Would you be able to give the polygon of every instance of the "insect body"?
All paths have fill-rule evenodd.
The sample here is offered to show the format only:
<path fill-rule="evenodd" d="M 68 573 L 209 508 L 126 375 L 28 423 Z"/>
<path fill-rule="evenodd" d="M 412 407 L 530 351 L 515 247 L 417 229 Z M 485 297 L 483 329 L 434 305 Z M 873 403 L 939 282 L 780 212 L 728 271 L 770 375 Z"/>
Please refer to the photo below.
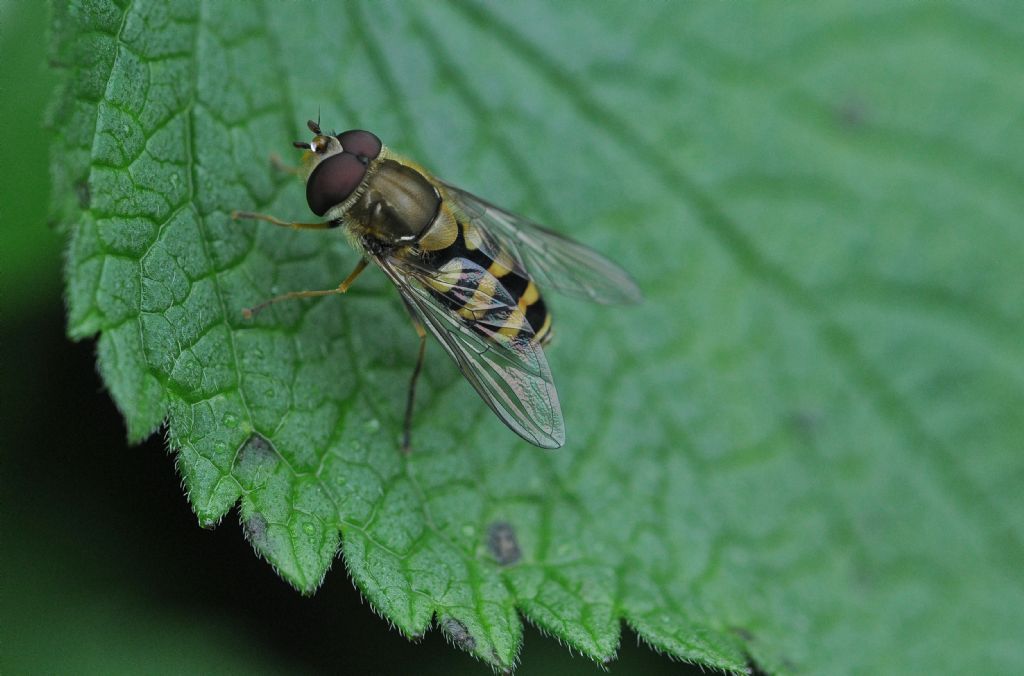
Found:
<path fill-rule="evenodd" d="M 306 198 L 311 210 L 326 221 L 318 223 L 292 223 L 262 214 L 234 211 L 233 218 L 254 218 L 289 227 L 321 229 L 342 227 L 362 257 L 353 272 L 335 289 L 286 293 L 244 312 L 249 316 L 277 300 L 344 293 L 371 260 L 396 285 L 420 337 L 419 356 L 410 384 L 402 448 L 408 450 L 416 380 L 421 369 L 427 331 L 435 336 L 488 406 L 516 433 L 537 446 L 554 449 L 564 444 L 564 425 L 556 391 L 542 347 L 551 336 L 551 319 L 539 288 L 559 291 L 601 303 L 639 302 L 640 290 L 624 271 L 591 249 L 508 212 L 436 178 L 416 164 L 391 152 L 373 133 L 356 129 L 336 135 L 325 135 L 315 121 L 307 122 L 314 135 L 313 141 L 293 143 L 305 151 Z"/>

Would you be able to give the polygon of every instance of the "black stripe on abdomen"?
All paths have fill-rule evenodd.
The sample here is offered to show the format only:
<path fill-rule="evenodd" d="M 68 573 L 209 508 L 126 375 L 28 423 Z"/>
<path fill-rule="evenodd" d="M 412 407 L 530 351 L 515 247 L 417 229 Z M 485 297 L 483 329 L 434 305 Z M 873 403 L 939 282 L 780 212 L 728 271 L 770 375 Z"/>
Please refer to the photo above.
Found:
<path fill-rule="evenodd" d="M 535 333 L 540 332 L 541 328 L 548 313 L 546 306 L 542 298 L 537 298 L 539 299 L 527 307 L 525 314 L 527 321 Z"/>
<path fill-rule="evenodd" d="M 483 252 L 478 249 L 472 249 L 467 246 L 465 241 L 463 228 L 461 223 L 458 224 L 458 233 L 455 239 L 451 244 L 444 248 L 430 252 L 431 258 L 441 265 L 450 260 L 457 258 L 464 258 L 469 260 L 486 270 L 493 263 L 492 259 Z"/>
<path fill-rule="evenodd" d="M 550 321 L 545 303 L 534 285 L 531 293 L 535 300 L 529 305 L 523 305 L 523 298 L 531 286 L 531 281 L 514 272 L 507 270 L 499 265 L 495 266 L 502 274 L 494 276 L 498 283 L 508 292 L 513 302 L 513 307 L 518 305 L 525 315 L 526 320 L 533 331 L 535 340 L 543 343 L 549 336 Z M 429 252 L 430 259 L 437 268 L 441 268 L 450 261 L 461 258 L 468 260 L 487 271 L 495 261 L 480 249 L 467 247 L 463 224 L 459 222 L 457 238 L 447 247 Z M 460 289 L 450 289 L 443 292 L 436 289 L 434 291 L 446 306 L 457 312 L 464 309 L 470 295 L 469 290 L 476 290 L 478 282 L 470 279 L 469 275 L 463 274 L 459 281 Z M 468 325 L 481 334 L 488 334 L 504 322 L 505 316 L 496 316 L 475 317 L 479 322 L 467 321 Z"/>

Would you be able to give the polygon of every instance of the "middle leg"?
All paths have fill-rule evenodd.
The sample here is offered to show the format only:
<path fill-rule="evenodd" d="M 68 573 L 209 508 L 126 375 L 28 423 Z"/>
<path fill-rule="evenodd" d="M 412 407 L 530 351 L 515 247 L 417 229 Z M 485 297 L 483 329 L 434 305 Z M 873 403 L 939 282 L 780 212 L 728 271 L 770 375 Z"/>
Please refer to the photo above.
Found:
<path fill-rule="evenodd" d="M 413 314 L 408 305 L 411 320 L 419 338 L 419 344 L 417 360 L 411 377 L 408 391 L 404 421 L 402 451 L 406 454 L 411 453 L 411 430 L 417 381 L 424 362 L 426 339 L 426 332 L 422 324 Z"/>

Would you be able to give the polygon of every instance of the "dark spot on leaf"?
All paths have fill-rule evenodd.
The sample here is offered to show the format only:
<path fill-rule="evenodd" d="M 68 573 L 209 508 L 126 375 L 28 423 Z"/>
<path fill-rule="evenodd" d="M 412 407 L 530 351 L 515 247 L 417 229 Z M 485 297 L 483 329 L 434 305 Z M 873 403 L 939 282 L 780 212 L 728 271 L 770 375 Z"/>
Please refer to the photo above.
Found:
<path fill-rule="evenodd" d="M 500 565 L 510 565 L 520 560 L 521 552 L 514 529 L 508 522 L 498 521 L 493 523 L 488 527 L 487 540 L 488 549 Z"/>
<path fill-rule="evenodd" d="M 91 202 L 91 192 L 87 180 L 82 180 L 75 183 L 74 188 L 77 199 L 80 207 L 84 210 L 89 209 Z"/>
<path fill-rule="evenodd" d="M 252 462 L 264 462 L 276 460 L 277 454 L 271 442 L 263 436 L 257 433 L 253 433 L 242 446 L 237 455 L 236 464 Z"/>
<path fill-rule="evenodd" d="M 731 631 L 737 636 L 745 641 L 749 642 L 754 640 L 755 638 L 754 634 L 748 630 L 742 627 L 735 626 L 731 627 Z"/>
<path fill-rule="evenodd" d="M 252 545 L 259 551 L 265 551 L 268 542 L 267 533 L 267 523 L 263 516 L 258 513 L 254 513 L 244 521 L 244 525 L 245 535 Z"/>
<path fill-rule="evenodd" d="M 454 618 L 448 617 L 441 622 L 441 629 L 458 647 L 468 652 L 473 651 L 476 646 L 475 638 L 471 635 L 468 629 L 464 623 Z"/>
<path fill-rule="evenodd" d="M 865 124 L 867 117 L 867 112 L 863 103 L 855 99 L 850 99 L 839 106 L 836 111 L 836 116 L 841 126 L 852 129 L 859 128 Z"/>
<path fill-rule="evenodd" d="M 280 461 L 280 457 L 276 449 L 270 441 L 258 433 L 253 433 L 243 444 L 236 455 L 233 468 L 233 474 L 242 484 L 249 488 L 260 485 Z"/>
<path fill-rule="evenodd" d="M 808 410 L 795 410 L 788 415 L 788 422 L 790 426 L 797 434 L 808 438 L 812 436 L 819 426 L 821 421 L 821 417 L 817 412 Z"/>

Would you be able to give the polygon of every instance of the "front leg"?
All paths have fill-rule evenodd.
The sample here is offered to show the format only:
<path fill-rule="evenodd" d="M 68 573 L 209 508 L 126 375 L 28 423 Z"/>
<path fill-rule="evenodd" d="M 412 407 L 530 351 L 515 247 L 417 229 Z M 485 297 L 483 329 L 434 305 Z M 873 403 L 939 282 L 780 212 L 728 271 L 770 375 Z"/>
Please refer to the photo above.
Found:
<path fill-rule="evenodd" d="M 325 222 L 311 223 L 305 223 L 285 221 L 270 215 L 253 212 L 235 210 L 231 212 L 231 216 L 232 220 L 243 220 L 248 219 L 265 221 L 281 227 L 285 227 L 295 229 L 312 229 L 316 230 L 331 229 L 341 226 L 344 222 L 339 219 Z"/>
<path fill-rule="evenodd" d="M 312 290 L 294 291 L 279 295 L 250 308 L 242 309 L 243 316 L 247 319 L 252 319 L 259 311 L 272 304 L 285 300 L 318 297 L 337 294 L 345 294 L 351 285 L 367 266 L 368 262 L 367 258 L 361 258 L 356 267 L 344 281 L 336 288 L 323 290 Z"/>
<path fill-rule="evenodd" d="M 277 171 L 293 175 L 300 178 L 303 178 L 306 172 L 304 171 L 303 167 L 290 165 L 284 162 L 280 156 L 276 153 L 273 153 L 270 157 L 271 164 Z"/>

